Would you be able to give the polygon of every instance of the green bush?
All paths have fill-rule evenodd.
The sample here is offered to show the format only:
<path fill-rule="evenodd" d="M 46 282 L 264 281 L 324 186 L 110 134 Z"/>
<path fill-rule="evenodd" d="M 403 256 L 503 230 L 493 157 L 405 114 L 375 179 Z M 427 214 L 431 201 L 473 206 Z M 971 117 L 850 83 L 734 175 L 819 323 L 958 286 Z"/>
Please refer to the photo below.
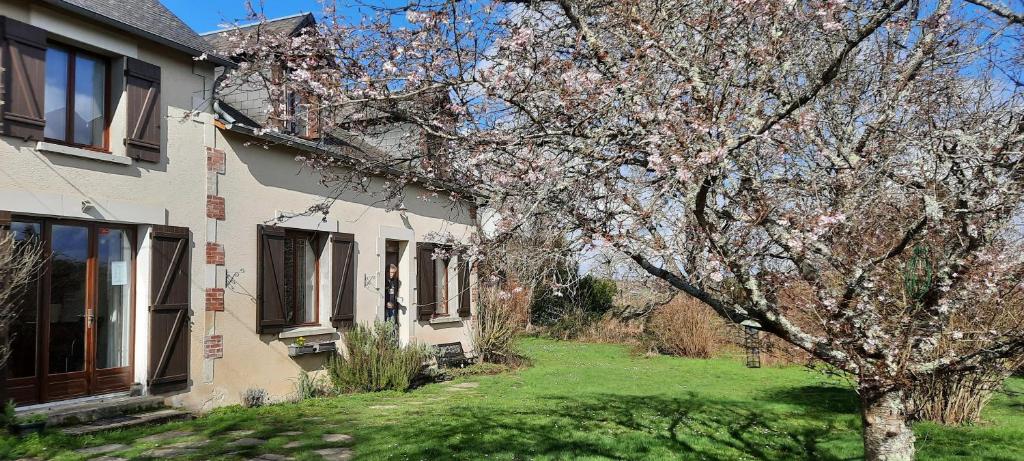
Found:
<path fill-rule="evenodd" d="M 612 280 L 587 275 L 574 282 L 563 282 L 566 286 L 557 291 L 547 287 L 540 289 L 531 308 L 532 322 L 536 325 L 549 327 L 549 332 L 555 337 L 566 339 L 575 338 L 594 322 L 613 308 L 617 289 L 616 283 Z"/>
<path fill-rule="evenodd" d="M 348 354 L 332 357 L 326 366 L 327 372 L 331 382 L 336 391 L 341 393 L 370 392 L 393 390 L 405 391 L 411 387 L 416 377 L 424 370 L 426 362 L 431 358 L 432 354 L 429 349 L 419 345 L 400 346 L 393 323 L 377 321 L 372 327 L 359 324 L 345 334 L 344 343 Z"/>

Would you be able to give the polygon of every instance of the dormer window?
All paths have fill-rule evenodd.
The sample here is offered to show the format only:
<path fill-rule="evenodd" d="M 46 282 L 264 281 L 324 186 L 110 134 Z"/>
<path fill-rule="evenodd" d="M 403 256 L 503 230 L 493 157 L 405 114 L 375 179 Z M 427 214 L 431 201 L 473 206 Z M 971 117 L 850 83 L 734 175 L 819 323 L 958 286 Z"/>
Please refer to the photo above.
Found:
<path fill-rule="evenodd" d="M 44 137 L 50 141 L 104 151 L 109 149 L 107 137 L 109 88 L 109 63 L 107 59 L 85 51 L 62 45 L 50 44 L 46 52 L 46 73 L 44 110 L 45 116 Z"/>

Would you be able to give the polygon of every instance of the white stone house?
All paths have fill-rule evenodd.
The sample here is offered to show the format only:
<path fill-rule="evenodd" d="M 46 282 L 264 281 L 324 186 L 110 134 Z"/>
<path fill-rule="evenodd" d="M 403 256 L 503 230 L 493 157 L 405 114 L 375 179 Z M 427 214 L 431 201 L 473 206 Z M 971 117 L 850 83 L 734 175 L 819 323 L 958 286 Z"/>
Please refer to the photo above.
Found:
<path fill-rule="evenodd" d="M 299 371 L 319 370 L 332 351 L 290 357 L 288 347 L 300 337 L 326 351 L 354 323 L 382 319 L 385 264 L 399 265 L 401 311 L 399 334 L 401 341 L 434 344 L 459 342 L 469 351 L 475 278 L 467 261 L 434 259 L 430 236 L 443 233 L 467 240 L 476 229 L 474 205 L 431 196 L 427 189 L 406 191 L 405 210 L 389 213 L 373 194 L 344 192 L 323 217 L 300 213 L 337 193 L 320 184 L 318 173 L 303 168 L 294 157 L 319 145 L 303 133 L 258 135 L 259 116 L 226 100 L 213 105 L 216 76 L 235 65 L 156 0 L 60 0 L 28 1 L 0 0 L 0 51 L 4 68 L 0 125 L 0 228 L 22 239 L 39 241 L 50 255 L 38 281 L 20 298 L 20 315 L 9 333 L 14 351 L 0 377 L 0 398 L 13 398 L 22 405 L 67 402 L 129 392 L 165 396 L 169 403 L 201 410 L 236 402 L 246 388 L 263 388 L 279 398 L 291 393 Z M 386 154 L 386 144 L 352 137 L 346 142 L 374 144 Z"/>

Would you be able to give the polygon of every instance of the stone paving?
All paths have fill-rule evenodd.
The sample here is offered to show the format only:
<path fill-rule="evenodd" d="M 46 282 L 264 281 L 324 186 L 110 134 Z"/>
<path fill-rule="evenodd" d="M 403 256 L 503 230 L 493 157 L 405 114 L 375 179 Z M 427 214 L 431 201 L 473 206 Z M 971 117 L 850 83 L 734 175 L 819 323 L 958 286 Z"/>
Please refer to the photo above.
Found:
<path fill-rule="evenodd" d="M 270 437 L 262 437 L 254 430 L 235 430 L 210 436 L 183 430 L 176 430 L 155 434 L 138 439 L 137 444 L 151 447 L 139 454 L 125 454 L 132 446 L 124 444 L 110 444 L 84 448 L 75 452 L 92 461 L 125 461 L 139 457 L 165 460 L 183 458 L 197 459 L 207 456 L 225 457 L 253 461 L 290 461 L 298 448 L 309 445 L 310 453 L 315 454 L 325 461 L 350 461 L 355 456 L 351 446 L 354 441 L 353 436 L 342 433 L 327 433 L 320 436 L 321 442 L 306 440 L 292 440 L 281 446 L 281 450 L 289 450 L 288 454 L 260 453 Z M 221 453 L 202 451 L 216 439 L 224 444 Z M 273 435 L 274 438 L 282 437 L 294 439 L 306 434 L 300 431 L 289 431 Z M 17 461 L 39 461 L 32 458 Z"/>

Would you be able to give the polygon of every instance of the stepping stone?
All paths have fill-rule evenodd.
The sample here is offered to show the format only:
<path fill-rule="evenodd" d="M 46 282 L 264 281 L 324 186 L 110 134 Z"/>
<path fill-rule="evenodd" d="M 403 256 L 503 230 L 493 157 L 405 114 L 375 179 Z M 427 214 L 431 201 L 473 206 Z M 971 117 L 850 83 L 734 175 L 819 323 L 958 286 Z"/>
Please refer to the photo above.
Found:
<path fill-rule="evenodd" d="M 345 434 L 326 434 L 322 436 L 324 441 L 330 443 L 346 442 L 350 442 L 354 439 L 352 436 Z"/>
<path fill-rule="evenodd" d="M 352 459 L 352 451 L 347 448 L 333 448 L 329 449 L 320 449 L 313 452 L 325 459 L 327 461 L 348 461 Z"/>
<path fill-rule="evenodd" d="M 399 407 L 395 405 L 373 405 L 375 406 L 371 406 L 368 408 L 375 409 L 395 409 Z"/>
<path fill-rule="evenodd" d="M 250 458 L 249 461 L 286 461 L 291 460 L 294 458 L 287 457 L 282 455 L 274 454 L 264 454 L 254 458 Z"/>
<path fill-rule="evenodd" d="M 109 444 L 105 445 L 87 448 L 76 451 L 79 454 L 86 456 L 100 455 L 122 450 L 128 448 L 128 446 L 123 444 Z"/>
<path fill-rule="evenodd" d="M 185 456 L 194 454 L 196 450 L 185 448 L 160 448 L 149 451 L 143 454 L 148 457 L 157 458 L 171 458 Z"/>
<path fill-rule="evenodd" d="M 233 447 L 254 447 L 262 445 L 265 443 L 265 440 L 253 438 L 243 438 L 230 443 L 229 445 Z"/>
<path fill-rule="evenodd" d="M 225 435 L 233 438 L 237 438 L 246 437 L 250 435 L 255 434 L 256 430 L 237 430 L 231 431 L 226 433 Z"/>
<path fill-rule="evenodd" d="M 174 443 L 175 444 L 168 445 L 168 447 L 173 448 L 200 448 L 204 447 L 210 443 L 210 439 L 202 439 L 200 440 L 186 440 Z"/>
<path fill-rule="evenodd" d="M 177 430 L 154 434 L 140 439 L 137 441 L 146 443 L 163 441 L 165 440 L 191 435 L 194 433 L 190 431 L 185 431 Z"/>
<path fill-rule="evenodd" d="M 476 388 L 480 386 L 480 382 L 466 382 L 464 383 L 456 384 L 451 386 L 452 388 L 461 389 L 467 389 Z"/>
<path fill-rule="evenodd" d="M 103 457 L 94 458 L 89 461 L 129 461 L 125 458 L 110 456 L 101 456 Z"/>
<path fill-rule="evenodd" d="M 287 432 L 282 433 L 279 435 L 291 437 L 301 435 L 305 433 L 301 431 L 289 431 Z"/>
<path fill-rule="evenodd" d="M 300 447 L 304 445 L 304 443 L 300 441 L 294 441 L 286 444 L 282 446 L 282 448 L 287 449 L 292 449 Z"/>

